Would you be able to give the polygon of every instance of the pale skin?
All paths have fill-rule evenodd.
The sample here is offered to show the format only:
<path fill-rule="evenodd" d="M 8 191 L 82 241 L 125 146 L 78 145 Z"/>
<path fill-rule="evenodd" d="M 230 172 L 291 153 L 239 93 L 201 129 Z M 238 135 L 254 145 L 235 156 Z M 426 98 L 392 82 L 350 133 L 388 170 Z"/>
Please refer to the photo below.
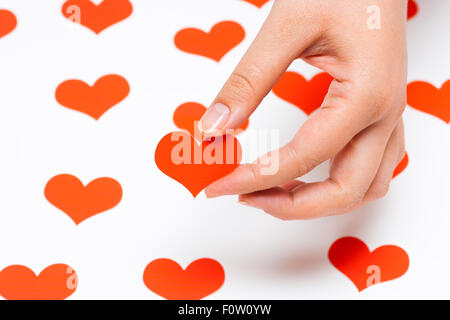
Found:
<path fill-rule="evenodd" d="M 293 61 L 298 58 L 330 74 L 335 78 L 321 107 L 300 127 L 293 140 L 279 150 L 280 169 L 274 175 L 264 175 L 258 162 L 241 165 L 229 175 L 215 182 L 205 190 L 206 196 L 238 195 L 241 203 L 260 209 L 282 220 L 309 219 L 346 213 L 384 196 L 388 191 L 394 169 L 405 155 L 404 134 L 402 115 L 406 105 L 407 55 L 405 36 L 407 0 L 276 0 L 270 14 L 256 38 L 200 122 L 200 128 L 206 133 L 215 132 L 224 133 L 226 129 L 235 129 L 245 122 Z M 326 160 L 330 160 L 329 178 L 324 181 L 307 183 L 297 180 Z M 367 22 L 369 16 L 367 8 L 374 5 L 380 7 L 381 29 L 368 29 Z"/>

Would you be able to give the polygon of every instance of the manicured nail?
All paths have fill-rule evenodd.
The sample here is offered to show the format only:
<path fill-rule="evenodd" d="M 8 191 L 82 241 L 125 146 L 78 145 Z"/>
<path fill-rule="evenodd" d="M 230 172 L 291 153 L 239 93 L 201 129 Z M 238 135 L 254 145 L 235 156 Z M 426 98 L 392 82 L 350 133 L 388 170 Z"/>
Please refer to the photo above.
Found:
<path fill-rule="evenodd" d="M 240 204 L 247 206 L 249 205 L 246 201 L 242 200 L 239 199 L 238 202 Z"/>
<path fill-rule="evenodd" d="M 222 129 L 229 117 L 230 109 L 225 105 L 221 103 L 217 103 L 207 109 L 206 113 L 203 116 L 199 124 L 199 128 L 201 132 L 208 134 Z"/>

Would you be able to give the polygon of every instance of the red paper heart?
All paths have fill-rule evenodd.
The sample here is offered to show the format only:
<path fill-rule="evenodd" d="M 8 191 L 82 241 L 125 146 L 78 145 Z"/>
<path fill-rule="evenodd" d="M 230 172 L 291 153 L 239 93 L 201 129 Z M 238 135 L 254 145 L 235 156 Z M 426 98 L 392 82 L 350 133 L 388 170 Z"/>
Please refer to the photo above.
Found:
<path fill-rule="evenodd" d="M 172 132 L 163 137 L 156 148 L 155 155 L 155 162 L 159 169 L 165 174 L 185 186 L 195 198 L 206 186 L 232 172 L 240 163 L 242 154 L 239 141 L 231 135 L 221 137 L 213 138 L 209 141 L 204 141 L 200 146 L 190 134 L 183 132 Z"/>
<path fill-rule="evenodd" d="M 407 91 L 407 101 L 410 106 L 418 110 L 432 115 L 450 124 L 450 80 L 446 81 L 439 90 L 431 84 L 423 81 L 418 81 L 408 84 Z"/>
<path fill-rule="evenodd" d="M 280 79 L 273 89 L 273 93 L 282 99 L 296 106 L 302 110 L 308 115 L 312 113 L 320 107 L 328 91 L 330 85 L 333 79 L 328 73 L 320 73 L 316 75 L 309 81 L 308 81 L 301 75 L 295 72 L 287 71 Z"/>
<path fill-rule="evenodd" d="M 98 34 L 107 28 L 125 19 L 130 16 L 133 10 L 132 3 L 128 0 L 104 0 L 98 6 L 89 0 L 67 0 L 62 7 L 62 12 L 65 17 L 88 28 Z"/>
<path fill-rule="evenodd" d="M 252 4 L 257 7 L 260 8 L 270 1 L 271 0 L 242 0 L 247 2 L 251 4 Z"/>
<path fill-rule="evenodd" d="M 216 23 L 208 33 L 196 28 L 189 28 L 181 30 L 176 34 L 174 40 L 176 47 L 182 51 L 210 58 L 218 62 L 232 49 L 242 42 L 245 36 L 245 31 L 241 25 L 232 21 L 225 21 Z"/>
<path fill-rule="evenodd" d="M 62 83 L 57 87 L 55 95 L 57 102 L 66 107 L 86 114 L 97 120 L 107 111 L 127 97 L 130 89 L 126 79 L 118 75 L 106 75 L 96 81 L 96 82 L 92 87 L 80 80 L 68 80 Z"/>
<path fill-rule="evenodd" d="M 407 153 L 405 153 L 405 155 L 403 159 L 400 162 L 395 169 L 393 174 L 393 178 L 397 177 L 399 175 L 405 170 L 409 163 L 409 157 Z"/>
<path fill-rule="evenodd" d="M 0 272 L 0 295 L 8 300 L 62 300 L 70 296 L 76 289 L 78 280 L 75 271 L 70 267 L 64 264 L 55 264 L 46 268 L 37 276 L 32 270 L 25 266 L 19 265 L 8 266 Z"/>
<path fill-rule="evenodd" d="M 330 262 L 353 282 L 360 292 L 374 284 L 392 280 L 405 274 L 409 266 L 409 258 L 407 253 L 399 247 L 391 245 L 382 246 L 370 252 L 366 244 L 357 238 L 349 237 L 344 237 L 334 242 L 330 248 L 328 254 Z"/>
<path fill-rule="evenodd" d="M 418 11 L 418 7 L 417 3 L 413 0 L 409 0 L 408 3 L 408 7 L 407 16 L 408 20 L 413 18 L 413 17 L 417 15 Z"/>
<path fill-rule="evenodd" d="M 195 137 L 195 125 L 201 118 L 207 109 L 201 104 L 194 102 L 188 102 L 179 106 L 175 111 L 173 115 L 173 119 L 176 126 L 181 129 L 188 131 L 191 135 Z M 236 130 L 236 134 L 247 129 L 248 125 L 248 120 Z"/>
<path fill-rule="evenodd" d="M 151 262 L 146 268 L 143 275 L 143 279 L 145 284 L 150 290 L 168 300 L 199 300 L 217 291 L 223 285 L 225 278 L 224 268 L 215 260 L 203 258 L 192 262 L 184 271 L 179 264 L 172 260 L 168 259 L 158 259 Z"/>
<path fill-rule="evenodd" d="M 54 177 L 49 180 L 45 188 L 45 196 L 50 203 L 67 214 L 77 225 L 89 218 L 95 215 L 115 207 L 121 200 L 122 196 L 122 190 L 121 186 L 116 180 L 109 178 L 99 178 L 92 181 L 85 187 L 77 177 L 67 174 L 63 174 Z"/>
<path fill-rule="evenodd" d="M 0 38 L 1 38 L 6 35 L 13 31 L 16 28 L 17 24 L 17 20 L 14 14 L 7 10 L 2 10 L 4 9 L 0 10 Z"/>

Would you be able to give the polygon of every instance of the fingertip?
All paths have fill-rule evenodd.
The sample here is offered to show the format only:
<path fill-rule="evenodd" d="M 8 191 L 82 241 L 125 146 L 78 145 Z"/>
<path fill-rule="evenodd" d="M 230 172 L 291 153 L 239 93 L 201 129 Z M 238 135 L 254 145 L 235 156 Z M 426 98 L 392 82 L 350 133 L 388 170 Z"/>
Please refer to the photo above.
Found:
<path fill-rule="evenodd" d="M 238 203 L 240 203 L 242 205 L 250 207 L 255 207 L 244 197 L 246 196 L 240 195 L 238 198 Z"/>
<path fill-rule="evenodd" d="M 221 196 L 234 194 L 227 191 L 229 191 L 227 179 L 227 177 L 224 177 L 214 182 L 205 188 L 205 195 L 209 198 L 215 198 Z"/>
<path fill-rule="evenodd" d="M 213 191 L 215 190 L 208 187 L 204 190 L 204 192 L 206 197 L 210 199 L 215 198 L 219 196 L 221 195 L 219 194 Z"/>

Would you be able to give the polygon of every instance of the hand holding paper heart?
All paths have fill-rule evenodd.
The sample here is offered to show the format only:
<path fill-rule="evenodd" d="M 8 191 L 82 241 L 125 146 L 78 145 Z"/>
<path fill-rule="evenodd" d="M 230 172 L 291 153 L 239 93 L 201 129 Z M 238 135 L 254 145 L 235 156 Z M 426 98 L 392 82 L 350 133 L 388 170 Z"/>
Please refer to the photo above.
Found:
<path fill-rule="evenodd" d="M 384 196 L 389 188 L 394 170 L 405 154 L 402 114 L 404 110 L 406 97 L 407 65 L 405 1 L 378 1 L 376 5 L 367 0 L 361 1 L 344 0 L 332 2 L 319 0 L 315 1 L 275 1 L 268 17 L 254 40 L 200 121 L 204 135 L 221 135 L 244 124 L 271 90 L 279 97 L 303 110 L 309 116 L 289 143 L 252 163 L 241 165 L 228 175 L 208 186 L 205 190 L 207 197 L 238 195 L 241 203 L 260 209 L 282 220 L 309 219 L 345 213 Z M 320 164 L 329 160 L 331 165 L 329 179 L 309 183 L 299 180 Z M 296 59 L 300 59 L 324 71 L 308 79 L 303 76 L 287 69 Z M 268 105 L 262 111 L 270 117 L 280 117 L 278 105 Z M 271 174 L 265 174 L 265 163 L 272 158 L 279 160 Z"/>

